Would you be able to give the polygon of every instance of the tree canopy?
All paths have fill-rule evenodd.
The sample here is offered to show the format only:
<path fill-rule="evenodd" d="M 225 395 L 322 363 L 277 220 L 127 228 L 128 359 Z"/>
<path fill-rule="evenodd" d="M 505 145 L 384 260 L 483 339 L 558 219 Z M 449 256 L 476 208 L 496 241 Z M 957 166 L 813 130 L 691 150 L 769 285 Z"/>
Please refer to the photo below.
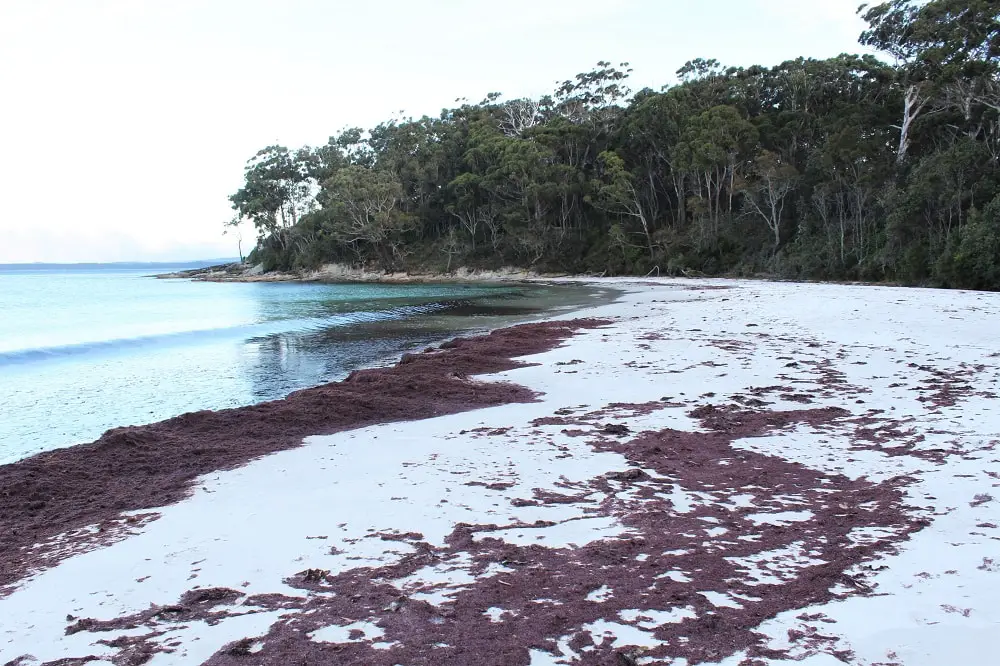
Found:
<path fill-rule="evenodd" d="M 265 147 L 247 163 L 244 186 L 230 198 L 238 218 L 252 222 L 259 236 L 251 258 L 269 270 L 306 268 L 334 261 L 385 269 L 520 266 L 544 270 L 614 274 L 765 274 L 796 278 L 888 281 L 999 289 L 1000 280 L 1000 0 L 893 0 L 858 10 L 868 25 L 859 41 L 885 54 L 885 59 L 847 54 L 824 60 L 800 58 L 774 66 L 727 67 L 712 59 L 694 58 L 676 73 L 681 83 L 658 90 L 629 90 L 629 63 L 599 62 L 596 67 L 557 84 L 552 94 L 536 99 L 506 99 L 498 93 L 442 111 L 439 116 L 391 120 L 369 129 L 345 129 L 318 148 Z"/>

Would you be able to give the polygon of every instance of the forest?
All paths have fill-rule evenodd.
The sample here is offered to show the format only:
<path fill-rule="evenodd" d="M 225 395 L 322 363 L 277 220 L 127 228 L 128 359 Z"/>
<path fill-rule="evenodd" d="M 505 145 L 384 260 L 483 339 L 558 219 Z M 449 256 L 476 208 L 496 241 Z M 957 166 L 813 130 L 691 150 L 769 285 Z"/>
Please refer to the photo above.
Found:
<path fill-rule="evenodd" d="M 269 270 L 303 270 L 334 262 L 385 270 L 453 271 L 457 268 L 522 267 L 538 271 L 618 275 L 718 275 L 885 282 L 1000 290 L 1000 0 L 894 0 L 858 9 L 867 25 L 858 41 L 881 55 L 789 60 L 775 67 L 735 67 L 699 57 L 677 71 L 678 83 L 661 89 L 630 90 L 628 63 L 601 62 L 538 99 L 508 99 L 494 92 L 478 103 L 464 102 L 433 117 L 392 119 L 372 128 L 346 128 L 324 145 L 294 149 L 273 144 L 247 162 L 243 187 L 230 197 L 235 214 L 228 226 L 252 222 L 258 239 L 249 260 Z"/>

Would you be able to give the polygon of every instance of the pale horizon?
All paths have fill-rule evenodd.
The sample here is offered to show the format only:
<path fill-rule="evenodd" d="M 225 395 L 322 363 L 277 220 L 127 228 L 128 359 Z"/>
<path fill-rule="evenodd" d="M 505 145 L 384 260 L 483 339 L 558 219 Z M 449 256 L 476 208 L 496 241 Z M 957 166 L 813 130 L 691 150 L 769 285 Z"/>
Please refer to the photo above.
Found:
<path fill-rule="evenodd" d="M 170 267 L 174 266 L 185 267 L 199 264 L 238 262 L 239 257 L 203 257 L 203 258 L 168 260 L 109 261 L 75 261 L 59 262 L 55 261 L 15 262 L 0 262 L 0 268 L 14 267 L 81 266 L 114 266 L 123 265 L 152 266 L 161 266 Z"/>
<path fill-rule="evenodd" d="M 798 57 L 821 58 L 866 51 L 856 43 L 863 24 L 856 14 L 858 0 L 761 0 L 704 2 L 636 0 L 511 0 L 500 6 L 449 0 L 420 5 L 394 0 L 361 7 L 354 3 L 295 0 L 279 4 L 263 0 L 157 3 L 150 0 L 41 0 L 0 5 L 0 58 L 13 65 L 0 71 L 0 89 L 9 103 L 0 109 L 0 134 L 6 153 L 0 175 L 6 205 L 0 216 L 0 263 L 184 262 L 239 255 L 234 236 L 222 236 L 223 222 L 232 216 L 228 196 L 241 186 L 243 165 L 258 149 L 276 142 L 294 148 L 322 143 L 346 126 L 370 126 L 399 115 L 436 115 L 462 97 L 476 102 L 495 90 L 508 97 L 539 96 L 601 60 L 632 63 L 632 90 L 674 83 L 676 69 L 696 57 L 715 58 L 727 66 L 772 65 Z M 244 231 L 243 252 L 252 248 L 254 232 Z"/>

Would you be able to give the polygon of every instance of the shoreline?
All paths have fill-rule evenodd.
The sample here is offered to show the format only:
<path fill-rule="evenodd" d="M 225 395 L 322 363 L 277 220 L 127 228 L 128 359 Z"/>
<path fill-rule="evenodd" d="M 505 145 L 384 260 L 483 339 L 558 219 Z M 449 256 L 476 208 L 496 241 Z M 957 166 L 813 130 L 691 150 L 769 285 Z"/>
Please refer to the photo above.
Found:
<path fill-rule="evenodd" d="M 472 269 L 463 267 L 447 273 L 433 272 L 420 273 L 398 272 L 388 273 L 340 264 L 328 264 L 310 271 L 290 272 L 274 271 L 266 273 L 260 272 L 257 267 L 247 267 L 243 264 L 223 264 L 201 268 L 147 276 L 157 279 L 188 279 L 201 282 L 270 283 L 289 283 L 360 284 L 378 283 L 391 284 L 481 283 L 525 282 L 530 283 L 562 282 L 566 281 L 588 283 L 595 285 L 640 283 L 645 280 L 660 282 L 669 281 L 681 283 L 730 282 L 735 281 L 768 283 L 855 286 L 918 289 L 932 289 L 946 291 L 979 291 L 967 289 L 895 282 L 812 280 L 801 278 L 787 278 L 764 274 L 748 276 L 732 275 L 683 275 L 679 276 L 641 275 L 606 276 L 602 274 L 540 273 L 529 269 L 510 267 L 495 269 Z"/>
<path fill-rule="evenodd" d="M 173 420 L 210 441 L 237 431 L 292 443 L 252 454 L 221 443 L 233 463 L 191 477 L 190 494 L 127 512 L 120 520 L 55 541 L 58 565 L 26 579 L 0 601 L 0 613 L 17 620 L 0 633 L 0 662 L 31 664 L 91 656 L 91 662 L 200 664 L 329 663 L 556 664 L 706 663 L 770 665 L 797 663 L 985 664 L 1000 617 L 1000 526 L 991 521 L 1000 482 L 1000 426 L 994 389 L 1000 375 L 1000 350 L 988 331 L 1000 312 L 1000 298 L 987 293 L 724 280 L 601 279 L 624 290 L 619 300 L 480 338 L 405 358 L 392 370 L 356 372 L 343 386 L 373 389 L 352 406 L 329 396 L 346 414 L 360 408 L 382 412 L 398 398 L 402 419 L 418 411 L 426 420 L 356 421 L 358 428 L 322 436 L 292 395 L 287 413 L 261 413 L 258 421 L 199 413 Z M 112 443 L 117 458 L 127 459 L 156 440 L 132 443 L 127 428 Z M 450 387 L 441 405 L 474 409 L 434 413 L 434 382 Z M 39 465 L 33 479 L 45 479 L 52 466 Z"/>
<path fill-rule="evenodd" d="M 312 286 L 285 286 L 277 291 L 228 287 L 212 288 L 183 281 L 172 285 L 144 280 L 122 286 L 144 294 L 153 310 L 161 292 L 180 310 L 190 309 L 181 295 L 208 318 L 204 321 L 185 320 L 174 327 L 172 312 L 160 312 L 158 322 L 128 324 L 120 330 L 91 333 L 92 325 L 80 330 L 78 343 L 66 334 L 52 346 L 36 346 L 0 355 L 0 367 L 9 379 L 0 392 L 6 398 L 11 418 L 0 424 L 0 465 L 38 453 L 94 440 L 113 427 L 150 423 L 192 411 L 231 408 L 282 398 L 292 391 L 342 379 L 353 370 L 394 364 L 401 356 L 453 338 L 553 316 L 616 298 L 616 290 L 573 285 L 547 285 L 527 283 L 486 285 Z M 219 314 L 203 310 L 205 302 L 221 303 Z M 63 367 L 72 368 L 72 375 L 60 376 Z M 111 309 L 127 320 L 128 311 Z"/>
<path fill-rule="evenodd" d="M 523 364 L 513 359 L 522 348 L 529 353 L 547 350 L 575 332 L 601 323 L 582 319 L 563 324 L 556 322 L 522 324 L 471 337 L 457 337 L 419 353 L 406 353 L 394 366 L 358 369 L 343 380 L 296 391 L 282 399 L 223 410 L 191 412 L 151 424 L 113 428 L 94 441 L 43 452 L 0 467 L 0 488 L 6 489 L 0 504 L 0 597 L 27 572 L 42 570 L 58 562 L 65 553 L 35 553 L 19 562 L 17 552 L 96 523 L 102 535 L 93 545 L 107 544 L 117 537 L 107 534 L 154 518 L 145 514 L 138 520 L 119 520 L 120 515 L 173 504 L 186 498 L 197 476 L 238 467 L 262 456 L 299 446 L 305 436 L 334 433 L 380 423 L 422 419 L 479 408 L 534 399 L 534 393 L 515 384 L 472 382 L 467 377 L 513 369 Z M 85 552 L 92 545 L 84 543 L 75 552 Z M 84 483 L 78 481 L 84 468 Z"/>

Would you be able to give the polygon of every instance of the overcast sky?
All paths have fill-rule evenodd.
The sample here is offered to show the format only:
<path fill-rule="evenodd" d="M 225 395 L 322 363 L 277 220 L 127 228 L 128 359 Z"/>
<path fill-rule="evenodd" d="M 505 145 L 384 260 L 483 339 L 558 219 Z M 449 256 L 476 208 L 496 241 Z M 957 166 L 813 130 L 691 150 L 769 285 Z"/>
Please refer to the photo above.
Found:
<path fill-rule="evenodd" d="M 549 93 L 556 82 L 590 69 L 599 60 L 633 63 L 632 89 L 663 86 L 684 62 L 695 57 L 716 58 L 726 65 L 775 64 L 801 55 L 820 58 L 861 50 L 855 41 L 863 26 L 854 13 L 860 0 L 423 0 L 0 0 L 0 262 L 172 260 L 236 256 L 235 239 L 220 233 L 231 213 L 227 197 L 240 186 L 243 165 L 258 149 L 276 142 L 292 147 L 321 144 L 344 126 L 369 126 L 399 113 L 436 115 L 460 96 L 476 102 L 492 90 L 513 97 Z"/>

